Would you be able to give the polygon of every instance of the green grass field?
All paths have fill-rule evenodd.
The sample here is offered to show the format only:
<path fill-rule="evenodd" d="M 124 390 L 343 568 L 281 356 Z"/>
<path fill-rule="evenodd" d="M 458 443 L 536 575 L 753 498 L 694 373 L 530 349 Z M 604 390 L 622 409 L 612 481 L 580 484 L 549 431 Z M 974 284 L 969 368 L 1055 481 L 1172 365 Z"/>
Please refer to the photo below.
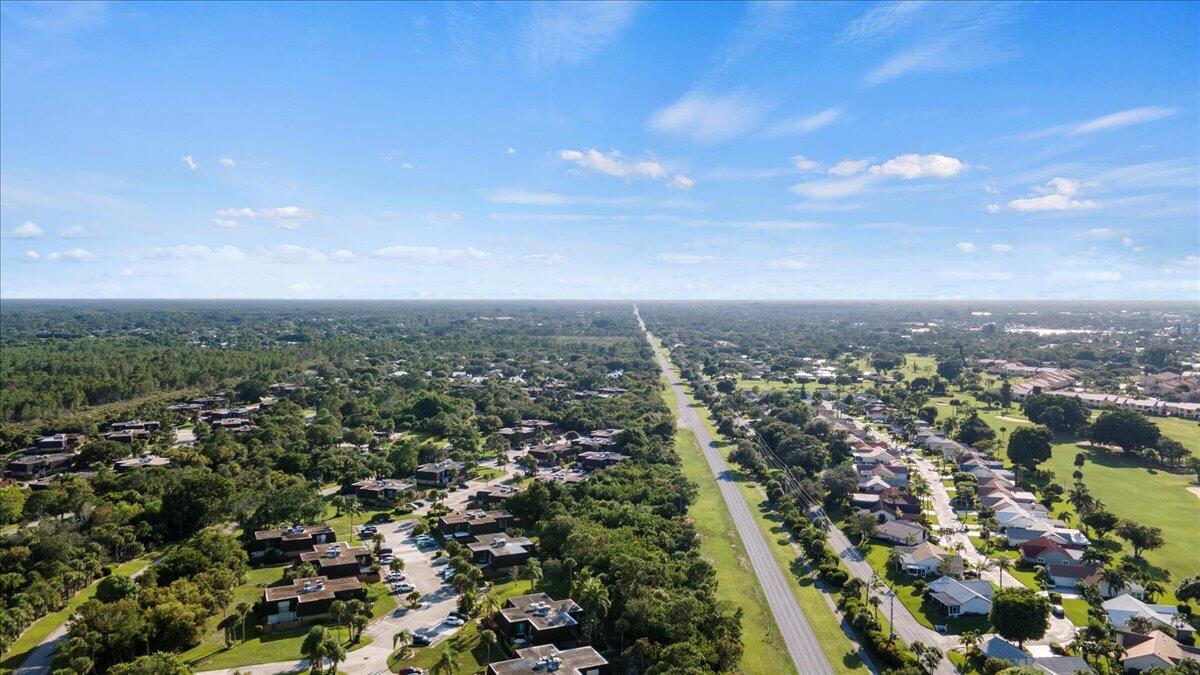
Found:
<path fill-rule="evenodd" d="M 677 430 L 676 447 L 681 458 L 683 474 L 699 488 L 697 498 L 689 510 L 700 538 L 701 554 L 715 567 L 718 584 L 716 593 L 718 600 L 743 609 L 743 655 L 741 665 L 746 672 L 763 673 L 795 672 L 768 604 L 748 559 L 719 489 L 694 434 L 688 430 Z"/>
<path fill-rule="evenodd" d="M 93 583 L 72 597 L 63 609 L 46 615 L 37 620 L 15 640 L 0 662 L 0 672 L 12 672 L 23 663 L 31 651 L 43 642 L 54 629 L 69 620 L 75 609 L 95 595 L 97 585 Z M 155 554 L 149 554 L 119 565 L 113 573 L 131 576 L 150 564 Z"/>
<path fill-rule="evenodd" d="M 1062 604 L 1067 618 L 1075 625 L 1079 627 L 1083 627 L 1087 625 L 1088 619 L 1088 602 L 1080 598 L 1064 598 Z"/>
<path fill-rule="evenodd" d="M 1083 480 L 1093 495 L 1104 503 L 1107 509 L 1120 517 L 1161 528 L 1167 541 L 1165 547 L 1145 553 L 1148 561 L 1169 571 L 1171 575 L 1171 587 L 1184 577 L 1200 572 L 1200 557 L 1195 554 L 1200 547 L 1200 499 L 1185 489 L 1193 484 L 1193 474 L 1179 474 L 1140 466 L 1119 456 L 1096 453 L 1085 464 Z M 1066 489 L 1071 485 L 1075 454 L 1087 451 L 1070 440 L 1054 444 L 1052 458 L 1041 466 L 1054 472 L 1059 483 Z M 1194 454 L 1200 456 L 1200 424 L 1186 420 L 1156 417 L 1152 419 L 1168 436 L 1180 441 Z M 1003 448 L 1012 430 L 1022 424 L 1031 424 L 1017 406 L 1006 411 L 981 409 L 980 415 L 997 433 Z M 1075 516 L 1069 504 L 1059 502 L 1054 509 L 1055 515 L 1068 514 L 1074 523 Z M 935 399 L 940 411 L 953 409 L 946 403 L 950 397 Z M 978 403 L 967 395 L 956 393 L 952 397 Z"/>

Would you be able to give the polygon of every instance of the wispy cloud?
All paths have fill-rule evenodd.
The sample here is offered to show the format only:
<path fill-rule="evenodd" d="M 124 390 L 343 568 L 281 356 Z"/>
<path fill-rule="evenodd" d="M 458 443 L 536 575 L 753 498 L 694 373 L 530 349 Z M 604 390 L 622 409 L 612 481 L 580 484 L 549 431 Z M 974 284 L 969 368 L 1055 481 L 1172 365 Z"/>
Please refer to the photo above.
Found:
<path fill-rule="evenodd" d="M 640 200 L 635 197 L 607 198 L 581 195 L 567 195 L 555 192 L 530 190 L 516 187 L 483 189 L 481 193 L 487 201 L 496 203 L 537 206 L 580 205 L 630 204 Z"/>
<path fill-rule="evenodd" d="M 702 255 L 683 253 L 662 253 L 657 256 L 657 261 L 664 264 L 677 265 L 696 265 L 714 261 L 714 257 L 710 255 Z"/>
<path fill-rule="evenodd" d="M 328 257 L 319 250 L 295 244 L 280 244 L 271 246 L 262 246 L 257 249 L 258 254 L 270 262 L 280 264 L 320 264 L 328 261 Z"/>
<path fill-rule="evenodd" d="M 649 160 L 631 161 L 626 160 L 617 149 L 606 153 L 595 149 L 579 150 L 567 149 L 558 151 L 559 158 L 571 163 L 581 170 L 595 172 L 622 178 L 640 178 L 665 179 L 668 175 L 667 170 L 658 162 Z M 682 178 L 689 181 L 685 176 L 676 176 L 676 179 Z"/>
<path fill-rule="evenodd" d="M 186 155 L 182 157 L 181 156 L 181 160 L 186 167 L 191 171 L 196 171 L 199 165 L 194 159 L 192 155 Z"/>
<path fill-rule="evenodd" d="M 240 226 L 239 218 L 255 218 L 272 220 L 278 228 L 293 230 L 300 228 L 300 220 L 311 219 L 317 216 L 314 212 L 305 208 L 294 206 L 284 206 L 275 208 L 253 209 L 248 207 L 218 209 L 211 220 L 213 224 L 223 228 L 236 228 Z"/>
<path fill-rule="evenodd" d="M 661 133 L 684 137 L 700 143 L 714 143 L 729 140 L 745 133 L 758 124 L 765 112 L 766 106 L 748 95 L 738 92 L 722 94 L 712 94 L 697 92 L 689 92 L 675 102 L 655 112 L 647 123 L 651 130 Z"/>
<path fill-rule="evenodd" d="M 802 135 L 810 133 L 834 123 L 842 114 L 841 108 L 833 107 L 811 115 L 786 119 L 772 124 L 767 131 L 768 136 Z"/>
<path fill-rule="evenodd" d="M 790 187 L 792 192 L 811 199 L 838 199 L 862 193 L 879 181 L 894 177 L 910 180 L 925 178 L 944 179 L 954 177 L 967 169 L 969 165 L 956 158 L 939 154 L 908 154 L 895 157 L 883 163 L 869 167 L 864 174 L 852 175 L 861 170 L 866 160 L 842 162 L 829 172 L 843 177 L 831 179 L 806 181 Z"/>
<path fill-rule="evenodd" d="M 435 265 L 444 264 L 470 264 L 487 262 L 494 258 L 491 254 L 475 248 L 443 248 L 431 246 L 394 245 L 374 250 L 370 253 L 371 257 L 379 260 L 400 261 L 421 264 Z"/>
<path fill-rule="evenodd" d="M 1008 202 L 1008 207 L 1019 212 L 1076 211 L 1097 209 L 1103 206 L 1100 202 L 1086 199 L 1077 199 L 1082 185 L 1077 181 L 1060 177 L 1056 177 L 1044 185 L 1034 189 L 1040 196 L 1017 199 Z"/>
<path fill-rule="evenodd" d="M 932 72 L 960 72 L 980 68 L 1009 58 L 1009 51 L 1000 34 L 1000 29 L 1009 22 L 1018 8 L 1004 3 L 975 2 L 971 3 L 931 3 L 922 11 L 923 5 L 910 3 L 890 3 L 874 7 L 858 20 L 850 25 L 843 34 L 844 41 L 859 46 L 905 38 L 905 45 L 865 75 L 864 82 L 869 85 L 878 85 L 909 74 Z"/>
<path fill-rule="evenodd" d="M 540 2 L 530 5 L 530 17 L 522 36 L 522 43 L 527 63 L 535 70 L 553 67 L 557 65 L 578 63 L 614 43 L 633 21 L 639 8 L 639 3 L 613 0 L 592 2 Z"/>
<path fill-rule="evenodd" d="M 211 246 L 199 244 L 192 245 L 152 246 L 136 250 L 129 256 L 138 260 L 153 260 L 160 261 L 165 260 L 219 262 L 237 262 L 246 259 L 246 253 L 237 247 L 228 245 L 220 246 Z"/>
<path fill-rule="evenodd" d="M 793 271 L 797 271 L 809 268 L 809 261 L 807 257 L 802 255 L 792 255 L 794 256 L 779 257 L 768 259 L 767 263 L 767 267 L 774 270 Z"/>
<path fill-rule="evenodd" d="M 1080 136 L 1111 131 L 1131 126 L 1143 124 L 1173 116 L 1179 112 L 1176 108 L 1156 106 L 1145 106 L 1108 114 L 1098 117 L 1046 128 L 1026 134 L 1020 137 L 1026 140 L 1034 140 L 1051 136 Z"/>

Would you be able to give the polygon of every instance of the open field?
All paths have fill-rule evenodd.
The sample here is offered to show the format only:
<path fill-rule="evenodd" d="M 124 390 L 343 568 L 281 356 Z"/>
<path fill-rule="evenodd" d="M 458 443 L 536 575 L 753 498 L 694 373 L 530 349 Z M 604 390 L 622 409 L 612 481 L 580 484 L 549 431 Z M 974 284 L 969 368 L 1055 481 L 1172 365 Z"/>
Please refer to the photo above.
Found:
<path fill-rule="evenodd" d="M 743 609 L 743 636 L 744 652 L 741 665 L 746 672 L 781 673 L 795 671 L 757 578 L 743 549 L 742 543 L 721 494 L 693 433 L 681 428 L 676 434 L 676 447 L 681 459 L 683 473 L 698 489 L 697 501 L 688 509 L 700 538 L 701 554 L 715 567 L 718 584 L 717 595 L 719 600 Z"/>

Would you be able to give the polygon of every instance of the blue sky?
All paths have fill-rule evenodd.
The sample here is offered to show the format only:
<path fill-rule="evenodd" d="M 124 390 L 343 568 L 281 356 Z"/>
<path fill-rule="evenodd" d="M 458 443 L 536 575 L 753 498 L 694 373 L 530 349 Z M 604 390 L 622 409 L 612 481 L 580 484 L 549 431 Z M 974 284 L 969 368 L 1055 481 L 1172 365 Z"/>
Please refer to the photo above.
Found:
<path fill-rule="evenodd" d="M 1027 298 L 1200 299 L 1200 3 L 496 4 L 5 4 L 0 7 L 0 297 L 555 298 Z"/>

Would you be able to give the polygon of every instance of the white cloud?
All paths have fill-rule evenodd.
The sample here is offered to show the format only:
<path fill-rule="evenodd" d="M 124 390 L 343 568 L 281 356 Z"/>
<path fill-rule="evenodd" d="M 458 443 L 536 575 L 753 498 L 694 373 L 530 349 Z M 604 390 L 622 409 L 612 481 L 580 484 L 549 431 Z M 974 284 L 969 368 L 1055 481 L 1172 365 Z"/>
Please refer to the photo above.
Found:
<path fill-rule="evenodd" d="M 248 207 L 240 208 L 227 208 L 217 210 L 211 222 L 219 227 L 232 228 L 237 228 L 241 224 L 234 218 L 258 218 L 274 220 L 277 227 L 284 229 L 294 230 L 300 228 L 300 220 L 315 218 L 315 213 L 308 209 L 295 206 L 285 206 L 281 207 L 260 209 L 256 210 Z"/>
<path fill-rule="evenodd" d="M 407 171 L 416 170 L 417 168 L 413 163 L 405 161 L 400 165 L 401 169 Z"/>
<path fill-rule="evenodd" d="M 619 151 L 613 150 L 606 154 L 594 149 L 589 149 L 584 151 L 567 149 L 558 151 L 559 157 L 565 161 L 573 163 L 582 169 L 606 174 L 612 176 L 624 178 L 637 177 L 643 177 L 659 179 L 666 177 L 667 173 L 663 166 L 657 162 L 649 161 L 643 161 L 631 162 L 625 161 Z"/>
<path fill-rule="evenodd" d="M 1033 132 L 1024 136 L 1025 139 L 1035 139 L 1050 136 L 1076 136 L 1100 133 L 1159 120 L 1177 114 L 1179 109 L 1157 106 L 1145 106 L 1117 112 L 1090 119 L 1052 127 Z"/>
<path fill-rule="evenodd" d="M 23 260 L 30 262 L 35 262 L 40 261 L 41 257 L 37 251 L 33 250 L 27 250 L 23 255 Z"/>
<path fill-rule="evenodd" d="M 276 208 L 259 210 L 256 215 L 259 217 L 270 218 L 309 218 L 313 217 L 312 212 L 304 208 L 293 206 L 286 206 Z"/>
<path fill-rule="evenodd" d="M 685 190 L 689 190 L 695 186 L 695 181 L 692 179 L 682 174 L 678 174 L 668 183 L 668 187 Z"/>
<path fill-rule="evenodd" d="M 356 258 L 355 254 L 351 251 L 346 249 L 339 249 L 331 252 L 329 257 L 333 262 L 344 263 L 354 262 Z"/>
<path fill-rule="evenodd" d="M 534 206 L 552 206 L 572 204 L 627 204 L 637 200 L 633 198 L 598 198 L 582 196 L 563 195 L 559 193 L 529 190 L 521 188 L 506 187 L 482 190 L 482 194 L 488 202 Z"/>
<path fill-rule="evenodd" d="M 240 223 L 236 220 L 213 217 L 211 220 L 212 224 L 224 228 L 231 229 L 240 227 Z"/>
<path fill-rule="evenodd" d="M 132 255 L 135 259 L 156 260 L 218 261 L 225 262 L 237 262 L 245 259 L 246 255 L 241 249 L 229 245 L 213 247 L 196 244 L 198 245 L 152 246 L 136 251 Z"/>
<path fill-rule="evenodd" d="M 960 242 L 955 245 L 956 249 L 962 252 L 970 253 L 976 251 L 976 244 L 969 242 Z"/>
<path fill-rule="evenodd" d="M 1074 234 L 1072 238 L 1076 240 L 1098 240 L 1111 239 L 1119 236 L 1119 233 L 1111 228 L 1094 228 Z"/>
<path fill-rule="evenodd" d="M 927 3 L 922 0 L 904 0 L 902 1 L 882 2 L 871 6 L 863 15 L 849 24 L 838 38 L 838 42 L 856 44 L 871 43 L 893 35 L 900 30 L 910 25 L 918 13 Z"/>
<path fill-rule="evenodd" d="M 841 116 L 841 109 L 836 107 L 827 109 L 812 115 L 783 120 L 772 125 L 768 130 L 768 135 L 772 136 L 793 135 L 802 135 L 811 133 L 836 121 Z"/>
<path fill-rule="evenodd" d="M 1105 271 L 1087 271 L 1077 275 L 1081 280 L 1092 282 L 1115 282 L 1122 280 L 1122 276 L 1119 272 Z"/>
<path fill-rule="evenodd" d="M 271 246 L 262 246 L 257 249 L 258 253 L 270 262 L 284 264 L 319 264 L 328 261 L 327 256 L 318 250 L 294 244 L 280 244 Z"/>
<path fill-rule="evenodd" d="M 428 217 L 430 221 L 439 223 L 452 222 L 458 222 L 462 221 L 463 217 L 459 212 L 450 212 L 445 214 L 433 214 Z"/>
<path fill-rule="evenodd" d="M 1176 262 L 1176 265 L 1183 266 L 1192 267 L 1200 265 L 1200 257 L 1194 255 L 1190 255 Z"/>
<path fill-rule="evenodd" d="M 491 254 L 474 248 L 458 249 L 453 248 L 447 249 L 431 246 L 396 245 L 374 250 L 370 254 L 374 259 L 401 261 L 423 264 L 481 263 L 490 261 L 493 257 Z"/>
<path fill-rule="evenodd" d="M 46 260 L 78 263 L 87 262 L 94 262 L 100 259 L 98 256 L 90 251 L 80 248 L 71 248 L 60 252 L 52 252 L 46 256 Z"/>
<path fill-rule="evenodd" d="M 320 288 L 320 284 L 311 282 L 296 282 L 289 286 L 290 290 L 297 293 L 307 293 L 312 292 Z"/>
<path fill-rule="evenodd" d="M 663 253 L 657 256 L 657 261 L 661 263 L 675 265 L 695 265 L 710 262 L 716 259 L 710 255 L 701 255 L 681 253 Z"/>
<path fill-rule="evenodd" d="M 296 230 L 300 228 L 300 224 L 298 221 L 290 219 L 280 219 L 276 221 L 276 227 L 288 230 Z"/>
<path fill-rule="evenodd" d="M 956 281 L 1007 281 L 1013 278 L 1012 273 L 1007 271 L 984 270 L 978 269 L 971 269 L 967 270 L 944 270 L 939 272 L 938 276 L 944 279 Z"/>
<path fill-rule="evenodd" d="M 220 209 L 216 211 L 216 216 L 226 218 L 243 217 L 255 217 L 256 213 L 253 209 L 247 208 L 243 208 L 239 209 L 235 208 L 229 208 L 225 209 Z"/>
<path fill-rule="evenodd" d="M 1141 252 L 1145 250 L 1144 246 L 1135 243 L 1132 237 L 1128 236 L 1124 236 L 1122 239 L 1122 246 L 1134 252 Z"/>
<path fill-rule="evenodd" d="M 509 146 L 507 149 L 506 154 L 511 155 L 517 154 L 517 150 L 515 147 Z"/>
<path fill-rule="evenodd" d="M 808 259 L 803 256 L 790 256 L 786 257 L 773 258 L 767 261 L 767 265 L 769 269 L 795 271 L 806 269 L 809 265 Z"/>
<path fill-rule="evenodd" d="M 833 165 L 828 171 L 829 175 L 844 176 L 852 175 L 862 171 L 869 165 L 871 160 L 869 159 L 849 160 L 843 160 Z"/>
<path fill-rule="evenodd" d="M 560 254 L 556 253 L 534 253 L 523 256 L 523 259 L 527 261 L 536 263 L 557 264 L 565 263 L 568 260 Z"/>
<path fill-rule="evenodd" d="M 944 178 L 952 177 L 960 173 L 967 168 L 966 164 L 955 158 L 939 154 L 920 155 L 916 154 L 906 154 L 891 159 L 881 165 L 871 167 L 870 172 L 874 175 L 896 175 L 908 180 L 927 177 Z"/>
<path fill-rule="evenodd" d="M 606 2 L 535 3 L 527 5 L 531 13 L 530 20 L 521 36 L 521 43 L 529 66 L 535 70 L 562 64 L 577 63 L 615 42 L 631 23 L 639 8 L 639 4 L 632 2 L 610 1 Z"/>
<path fill-rule="evenodd" d="M 1015 248 L 1010 244 L 998 243 L 990 245 L 990 249 L 994 252 L 1002 253 L 1006 253 L 1010 252 Z"/>
<path fill-rule="evenodd" d="M 84 237 L 87 233 L 86 229 L 82 226 L 76 225 L 74 226 L 70 226 L 59 230 L 57 234 L 60 238 L 67 239 L 75 239 Z"/>
<path fill-rule="evenodd" d="M 233 158 L 229 157 L 221 157 L 219 160 L 220 164 L 226 167 L 236 167 L 236 162 Z"/>
<path fill-rule="evenodd" d="M 820 163 L 813 160 L 809 159 L 803 155 L 798 154 L 793 156 L 790 158 L 795 168 L 800 171 L 805 172 L 815 171 L 820 169 Z"/>
<path fill-rule="evenodd" d="M 26 221 L 11 231 L 13 237 L 21 239 L 33 239 L 40 238 L 43 234 L 43 230 L 32 221 Z"/>
<path fill-rule="evenodd" d="M 908 74 L 927 72 L 960 72 L 989 65 L 1007 59 L 1012 54 L 999 30 L 1010 22 L 1019 8 L 1001 3 L 936 3 L 940 11 L 923 13 L 918 23 L 915 10 L 924 5 L 895 2 L 875 6 L 847 29 L 842 41 L 856 46 L 867 45 L 885 39 L 903 39 L 907 45 L 864 76 L 864 83 L 878 85 Z"/>
<path fill-rule="evenodd" d="M 812 199 L 836 199 L 862 193 L 875 181 L 874 176 L 864 175 L 843 179 L 812 181 L 797 184 L 790 187 L 791 191 L 799 195 Z"/>
<path fill-rule="evenodd" d="M 650 128 L 657 132 L 681 136 L 703 143 L 712 143 L 728 140 L 744 133 L 757 124 L 764 112 L 763 105 L 738 92 L 722 95 L 712 95 L 691 91 L 674 103 L 655 112 L 648 122 Z"/>
<path fill-rule="evenodd" d="M 986 209 L 989 213 L 994 214 L 999 212 L 1001 208 L 1000 204 L 996 203 L 990 203 L 986 205 Z"/>
<path fill-rule="evenodd" d="M 1035 192 L 1040 193 L 1041 196 L 1013 200 L 1008 203 L 1009 208 L 1021 212 L 1065 211 L 1086 210 L 1100 208 L 1102 204 L 1095 201 L 1075 198 L 1079 193 L 1081 185 L 1078 181 L 1061 177 L 1057 177 L 1043 185 L 1035 188 Z"/>
<path fill-rule="evenodd" d="M 190 171 L 195 171 L 198 167 L 198 163 L 193 159 L 192 155 L 186 155 L 182 157 L 181 156 L 181 160 Z"/>

